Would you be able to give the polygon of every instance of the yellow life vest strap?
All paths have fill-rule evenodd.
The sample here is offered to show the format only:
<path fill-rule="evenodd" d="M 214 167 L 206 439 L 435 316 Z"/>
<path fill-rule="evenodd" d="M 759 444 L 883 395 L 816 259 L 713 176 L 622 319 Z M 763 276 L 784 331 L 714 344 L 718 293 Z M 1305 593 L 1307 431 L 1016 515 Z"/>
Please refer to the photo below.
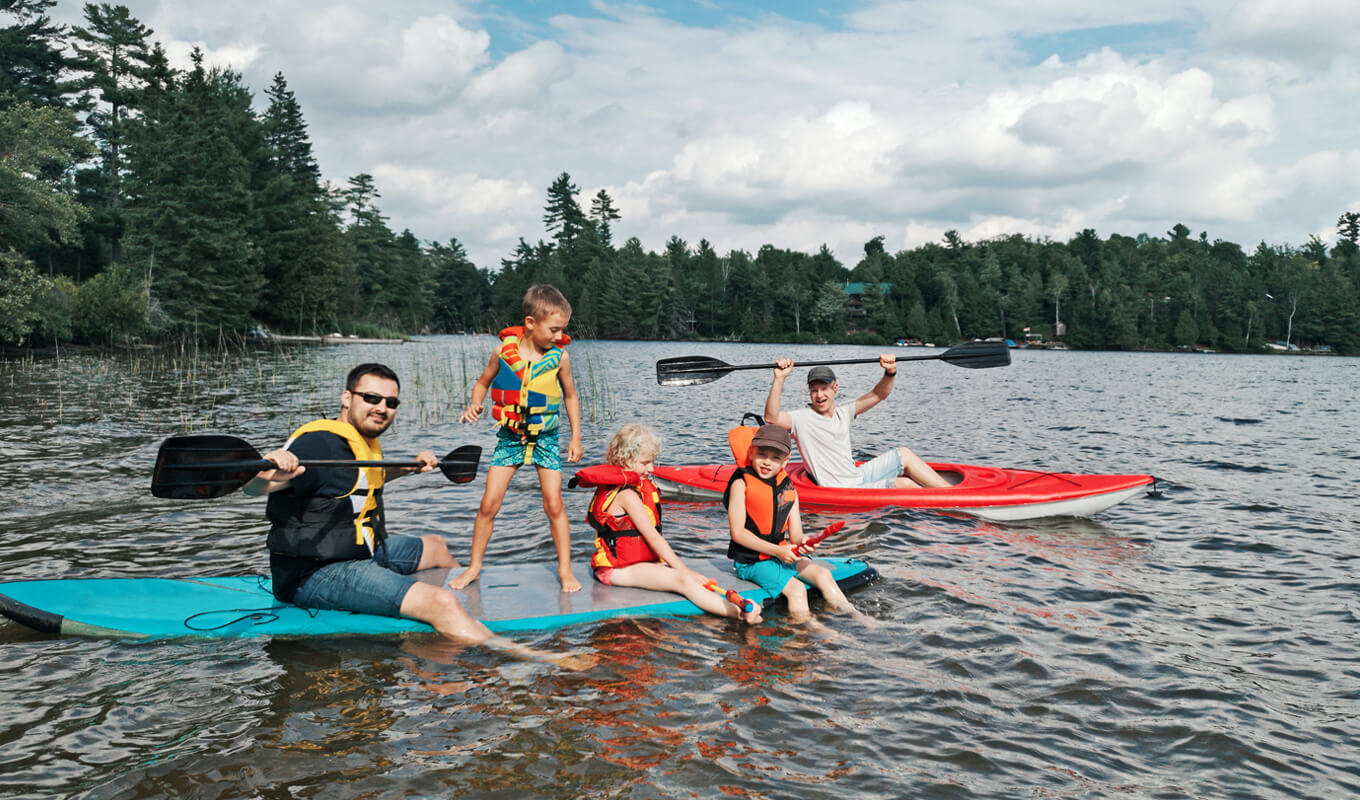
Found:
<path fill-rule="evenodd" d="M 382 460 L 382 451 L 379 441 L 362 436 L 351 424 L 333 419 L 321 419 L 303 425 L 293 432 L 285 447 L 305 433 L 324 431 L 340 436 L 349 444 L 356 460 Z M 355 520 L 355 544 L 372 543 L 373 531 L 368 529 L 369 539 L 365 539 L 365 532 L 371 513 L 377 506 L 375 492 L 383 486 L 385 478 L 385 467 L 364 467 L 358 469 L 362 470 L 367 486 L 364 502 Z M 359 488 L 360 481 L 357 477 L 355 485 L 341 497 L 349 496 Z"/>

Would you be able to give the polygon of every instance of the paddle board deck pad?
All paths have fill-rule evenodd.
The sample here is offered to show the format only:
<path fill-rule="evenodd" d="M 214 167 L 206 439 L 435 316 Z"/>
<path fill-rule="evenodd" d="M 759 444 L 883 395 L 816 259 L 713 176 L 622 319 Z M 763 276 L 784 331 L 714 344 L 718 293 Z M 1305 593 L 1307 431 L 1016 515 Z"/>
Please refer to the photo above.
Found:
<path fill-rule="evenodd" d="M 820 486 L 811 480 L 802 462 L 791 462 L 785 467 L 797 491 L 802 509 L 866 510 L 886 506 L 896 506 L 966 514 L 993 521 L 1013 521 L 1052 516 L 1088 516 L 1144 492 L 1155 480 L 1147 474 L 1088 474 L 1056 473 L 949 463 L 930 463 L 933 468 L 952 485 L 942 488 L 841 488 Z M 719 500 L 736 466 L 729 464 L 656 466 L 651 477 L 665 498 L 681 500 Z"/>
<path fill-rule="evenodd" d="M 267 576 L 192 578 L 64 579 L 0 583 L 0 614 L 40 632 L 87 636 L 140 638 L 375 635 L 433 632 L 431 627 L 419 621 L 346 612 L 308 610 L 275 600 Z M 599 584 L 584 564 L 575 567 L 582 589 L 574 593 L 561 592 L 554 564 L 487 566 L 473 585 L 454 592 L 467 610 L 497 633 L 549 629 L 619 617 L 689 616 L 705 613 L 683 597 L 670 593 Z M 773 604 L 778 596 L 735 577 L 728 559 L 688 560 L 687 565 L 765 607 Z M 861 587 L 877 577 L 877 571 L 862 561 L 835 557 L 817 558 L 830 569 L 844 592 Z M 438 585 L 447 582 L 449 570 L 430 570 L 420 574 L 420 580 Z"/>

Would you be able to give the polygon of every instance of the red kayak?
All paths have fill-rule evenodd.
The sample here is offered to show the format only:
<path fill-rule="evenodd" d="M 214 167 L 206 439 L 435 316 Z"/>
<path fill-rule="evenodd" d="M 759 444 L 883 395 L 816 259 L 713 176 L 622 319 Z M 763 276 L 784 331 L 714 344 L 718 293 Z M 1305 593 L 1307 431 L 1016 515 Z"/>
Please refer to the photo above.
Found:
<path fill-rule="evenodd" d="M 801 462 L 790 462 L 786 468 L 795 485 L 802 506 L 862 510 L 890 505 L 963 513 L 993 521 L 1009 521 L 1051 516 L 1084 516 L 1096 513 L 1138 494 L 1155 479 L 1149 475 L 1066 474 L 948 463 L 930 463 L 934 469 L 955 485 L 939 489 L 871 489 L 822 487 L 812 482 Z M 656 466 L 652 478 L 665 497 L 686 500 L 720 500 L 735 465 Z"/>

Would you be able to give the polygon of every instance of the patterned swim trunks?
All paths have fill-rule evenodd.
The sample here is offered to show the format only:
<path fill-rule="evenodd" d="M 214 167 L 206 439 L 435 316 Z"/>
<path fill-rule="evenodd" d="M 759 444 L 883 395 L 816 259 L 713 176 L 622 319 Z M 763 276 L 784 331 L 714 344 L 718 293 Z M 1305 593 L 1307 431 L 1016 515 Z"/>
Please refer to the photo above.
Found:
<path fill-rule="evenodd" d="M 497 433 L 497 443 L 491 459 L 490 466 L 506 466 L 517 467 L 525 464 L 525 456 L 526 444 L 520 440 L 519 435 L 501 427 Z M 532 463 L 538 467 L 561 471 L 561 465 L 559 431 L 555 429 L 540 435 L 533 448 Z"/>

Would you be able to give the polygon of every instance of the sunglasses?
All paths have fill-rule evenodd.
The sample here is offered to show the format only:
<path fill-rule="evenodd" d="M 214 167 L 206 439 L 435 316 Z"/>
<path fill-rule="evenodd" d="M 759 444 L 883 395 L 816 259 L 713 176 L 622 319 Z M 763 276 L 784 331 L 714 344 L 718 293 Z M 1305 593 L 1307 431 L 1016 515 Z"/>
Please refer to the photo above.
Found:
<path fill-rule="evenodd" d="M 362 398 L 365 403 L 376 406 L 381 404 L 385 401 L 388 408 L 395 409 L 400 405 L 400 401 L 398 397 L 394 396 L 385 396 L 377 393 L 369 392 L 359 392 L 351 390 L 351 394 Z"/>

